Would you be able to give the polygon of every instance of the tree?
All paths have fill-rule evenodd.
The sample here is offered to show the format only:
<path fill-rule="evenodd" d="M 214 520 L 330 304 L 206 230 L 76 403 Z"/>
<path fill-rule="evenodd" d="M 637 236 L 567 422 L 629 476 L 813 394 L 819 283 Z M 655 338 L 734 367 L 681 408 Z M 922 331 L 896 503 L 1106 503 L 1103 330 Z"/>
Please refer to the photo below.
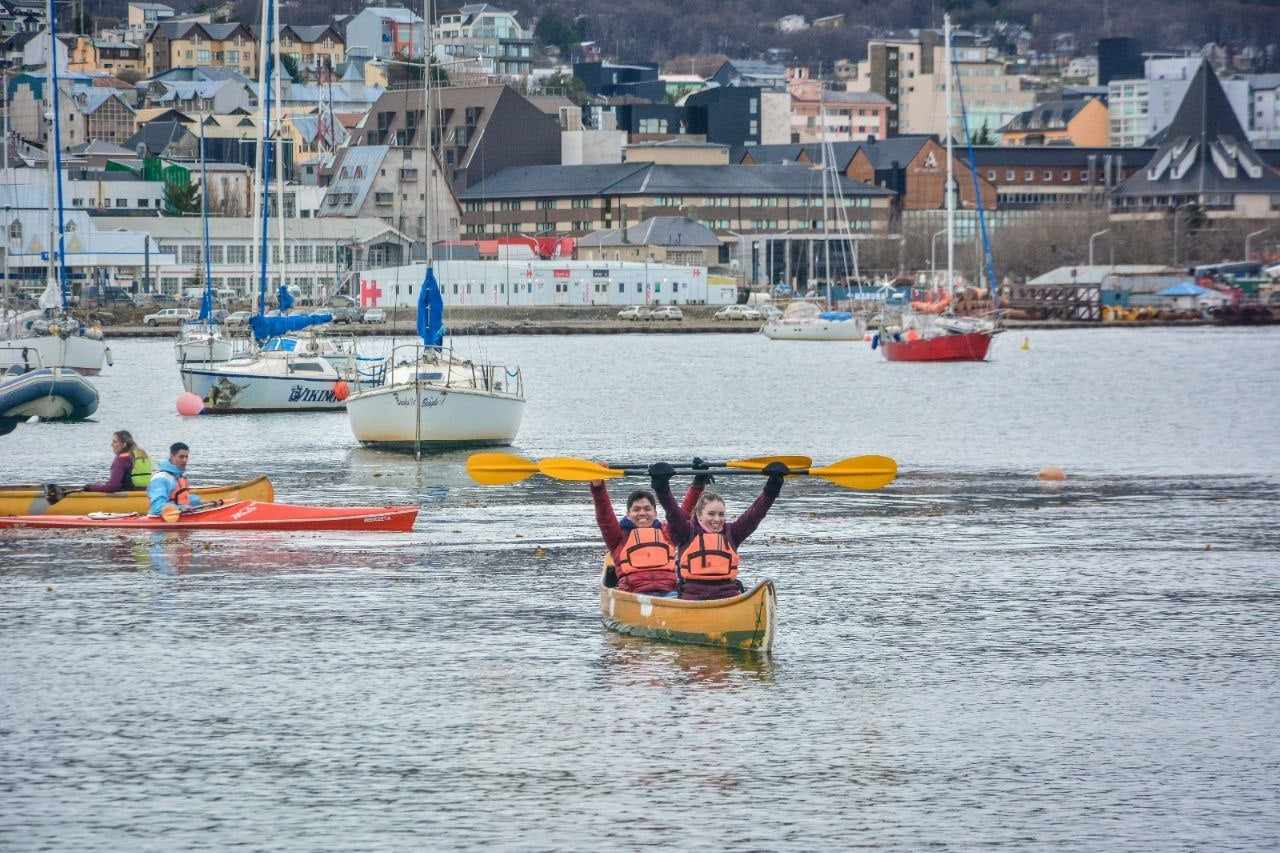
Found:
<path fill-rule="evenodd" d="M 282 68 L 293 82 L 300 82 L 302 78 L 300 74 L 299 67 L 296 59 L 292 55 L 282 53 L 280 56 Z"/>
<path fill-rule="evenodd" d="M 553 9 L 545 12 L 538 20 L 534 33 L 536 39 L 545 45 L 553 45 L 559 47 L 566 54 L 576 42 L 581 41 L 579 29 L 576 23 L 567 19 Z"/>
<path fill-rule="evenodd" d="M 200 209 L 199 187 L 194 183 L 181 184 L 173 181 L 166 181 L 164 188 L 165 215 L 188 215 L 197 213 Z"/>
<path fill-rule="evenodd" d="M 990 129 L 988 122 L 984 120 L 982 127 L 979 130 L 971 139 L 971 144 L 975 146 L 992 146 L 997 144 L 993 134 Z"/>
<path fill-rule="evenodd" d="M 585 105 L 587 98 L 586 87 L 582 80 L 573 75 L 559 72 L 547 78 L 543 86 L 543 90 L 548 93 L 560 93 L 579 106 Z"/>

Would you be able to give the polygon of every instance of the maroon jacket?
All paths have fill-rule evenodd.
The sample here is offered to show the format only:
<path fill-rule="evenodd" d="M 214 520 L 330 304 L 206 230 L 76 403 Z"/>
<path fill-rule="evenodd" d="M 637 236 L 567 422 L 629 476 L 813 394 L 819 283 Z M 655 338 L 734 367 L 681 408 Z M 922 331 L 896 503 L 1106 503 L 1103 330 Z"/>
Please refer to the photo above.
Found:
<path fill-rule="evenodd" d="M 747 510 L 734 521 L 726 524 L 724 534 L 730 545 L 735 551 L 755 530 L 764 518 L 774 502 L 780 489 L 774 491 L 767 483 L 765 488 Z M 678 549 L 683 549 L 699 533 L 705 532 L 696 518 L 691 518 L 683 508 L 675 504 L 674 497 L 668 487 L 656 490 L 656 494 L 666 513 L 669 536 Z M 704 600 L 731 597 L 740 593 L 743 589 L 738 581 L 728 581 L 719 583 L 681 582 L 679 587 L 681 599 Z"/>
<path fill-rule="evenodd" d="M 132 455 L 128 453 L 116 454 L 111 467 L 109 478 L 105 483 L 91 484 L 85 486 L 84 491 L 99 492 L 114 492 L 128 490 L 132 488 L 131 480 L 133 463 Z"/>
<path fill-rule="evenodd" d="M 628 519 L 619 519 L 616 515 L 604 484 L 597 486 L 593 484 L 591 488 L 597 523 L 607 548 L 615 566 L 620 562 L 620 552 L 634 526 Z M 618 580 L 618 588 L 624 591 L 640 593 L 667 592 L 675 589 L 675 577 L 652 578 L 648 577 L 625 577 Z M 686 494 L 683 503 L 683 508 L 686 513 L 691 510 L 705 487 L 699 482 L 695 481 Z M 660 521 L 655 520 L 655 527 L 664 527 Z"/>

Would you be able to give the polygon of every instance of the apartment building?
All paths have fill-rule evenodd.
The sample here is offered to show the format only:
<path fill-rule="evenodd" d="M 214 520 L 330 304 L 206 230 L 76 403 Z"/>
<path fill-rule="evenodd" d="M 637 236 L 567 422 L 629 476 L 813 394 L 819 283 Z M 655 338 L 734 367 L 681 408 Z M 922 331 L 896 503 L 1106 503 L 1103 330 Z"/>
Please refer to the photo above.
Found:
<path fill-rule="evenodd" d="M 884 139 L 888 134 L 888 119 L 890 103 L 885 97 L 874 92 L 854 92 L 826 89 L 822 81 L 806 79 L 789 81 L 791 112 L 791 129 L 790 142 L 794 144 L 827 141 L 857 141 L 869 139 Z"/>
<path fill-rule="evenodd" d="M 458 239 L 461 218 L 458 203 L 446 180 L 430 180 L 426 169 L 427 155 L 423 146 L 357 145 L 340 150 L 320 211 L 322 217 L 379 218 L 407 237 L 421 243 Z M 429 204 L 432 212 L 432 235 L 426 233 L 426 212 Z M 438 176 L 441 170 L 433 157 L 432 176 Z"/>
<path fill-rule="evenodd" d="M 1099 98 L 1080 98 L 1042 102 L 1021 113 L 1000 129 L 1001 142 L 1005 145 L 1071 145 L 1081 147 L 1106 147 L 1109 143 L 1109 117 L 1107 105 Z"/>
<path fill-rule="evenodd" d="M 1111 144 L 1123 146 L 1142 145 L 1171 123 L 1198 69 L 1204 62 L 1203 57 L 1176 57 L 1151 55 L 1144 61 L 1144 76 L 1140 79 L 1114 79 L 1107 85 Z M 1252 138 L 1251 91 L 1248 77 L 1238 77 L 1219 81 L 1242 127 Z"/>
<path fill-rule="evenodd" d="M 205 66 L 218 66 L 236 71 L 250 79 L 256 79 L 258 58 L 258 38 L 244 23 L 160 22 L 147 35 L 144 45 L 145 72 L 149 78 L 173 68 L 191 68 Z"/>
<path fill-rule="evenodd" d="M 465 70 L 511 79 L 526 79 L 532 70 L 534 40 L 532 31 L 521 26 L 514 13 L 482 2 L 440 11 L 432 33 L 438 51 L 448 60 L 474 57 L 478 61 L 475 68 Z"/>
<path fill-rule="evenodd" d="M 158 24 L 175 16 L 175 10 L 167 4 L 147 2 L 129 2 L 127 8 L 127 29 L 129 38 L 140 42 L 145 39 L 152 29 Z"/>
<path fill-rule="evenodd" d="M 344 61 L 346 52 L 344 35 L 333 25 L 300 26 L 288 23 L 280 29 L 280 49 L 282 54 L 292 57 L 301 72 L 314 73 L 323 68 L 335 69 Z"/>
<path fill-rule="evenodd" d="M 74 36 L 74 42 L 69 51 L 67 69 L 72 72 L 89 72 L 100 71 L 115 75 L 125 71 L 143 73 L 145 66 L 141 45 L 130 42 L 111 41 L 83 36 Z"/>

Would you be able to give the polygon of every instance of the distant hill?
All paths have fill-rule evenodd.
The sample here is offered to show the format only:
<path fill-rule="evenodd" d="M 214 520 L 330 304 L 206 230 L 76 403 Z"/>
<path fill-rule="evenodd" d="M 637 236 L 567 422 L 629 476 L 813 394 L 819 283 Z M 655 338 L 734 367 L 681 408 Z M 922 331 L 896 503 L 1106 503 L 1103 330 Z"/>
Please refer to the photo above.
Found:
<path fill-rule="evenodd" d="M 1248 45 L 1267 51 L 1268 70 L 1280 71 L 1280 0 L 1146 0 L 1126 3 L 1121 0 L 956 0 L 884 0 L 880 2 L 836 0 L 513 0 L 498 5 L 516 9 L 525 24 L 551 14 L 574 26 L 574 35 L 601 43 L 609 55 L 636 61 L 665 61 L 679 55 L 702 54 L 755 55 L 774 47 L 791 49 L 798 61 L 813 63 L 863 57 L 867 38 L 892 30 L 941 25 L 942 12 L 950 6 L 955 23 L 962 27 L 1004 20 L 1026 25 L 1035 35 L 1037 48 L 1047 48 L 1056 33 L 1073 32 L 1086 49 L 1104 35 L 1137 35 L 1150 50 L 1200 46 L 1211 41 L 1239 48 Z M 327 21 L 333 14 L 357 12 L 361 5 L 351 0 L 287 0 L 281 16 L 284 23 L 316 23 Z M 845 14 L 845 26 L 838 30 L 813 30 L 783 35 L 775 29 L 778 17 L 800 14 L 807 19 L 840 13 Z M 127 0 L 85 0 L 91 14 L 123 18 Z M 257 0 L 240 0 L 238 17 L 249 22 L 258 20 Z M 177 0 L 175 8 L 190 9 L 198 4 Z M 421 3 L 408 3 L 410 7 L 421 13 Z"/>

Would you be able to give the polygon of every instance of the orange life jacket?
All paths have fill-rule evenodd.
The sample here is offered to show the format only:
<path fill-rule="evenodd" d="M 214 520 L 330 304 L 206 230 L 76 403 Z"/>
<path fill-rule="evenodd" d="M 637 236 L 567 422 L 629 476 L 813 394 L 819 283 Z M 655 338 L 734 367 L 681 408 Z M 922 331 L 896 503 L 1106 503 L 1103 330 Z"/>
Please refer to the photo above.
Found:
<path fill-rule="evenodd" d="M 722 582 L 735 580 L 738 574 L 739 556 L 722 533 L 703 532 L 697 534 L 688 544 L 680 555 L 679 564 L 680 576 L 683 581 L 710 582 Z"/>
<path fill-rule="evenodd" d="M 675 568 L 675 550 L 662 527 L 633 528 L 618 551 L 618 559 L 615 571 L 619 579 L 636 572 L 659 572 L 670 573 L 674 578 Z"/>
<path fill-rule="evenodd" d="M 185 476 L 175 478 L 175 486 L 169 497 L 170 501 L 181 506 L 190 506 L 190 488 L 189 483 Z"/>

